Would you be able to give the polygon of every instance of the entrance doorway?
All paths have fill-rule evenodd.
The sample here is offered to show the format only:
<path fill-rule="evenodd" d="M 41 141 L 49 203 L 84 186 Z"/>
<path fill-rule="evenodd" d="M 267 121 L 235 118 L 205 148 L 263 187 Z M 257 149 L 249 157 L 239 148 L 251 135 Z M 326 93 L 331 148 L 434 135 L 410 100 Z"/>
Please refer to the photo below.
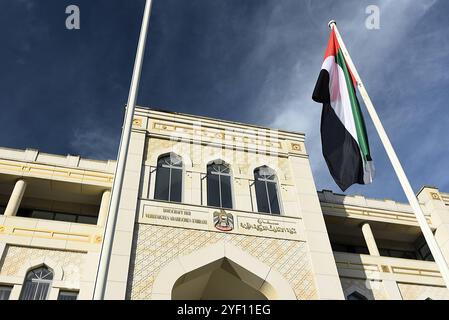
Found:
<path fill-rule="evenodd" d="M 176 281 L 172 291 L 172 299 L 177 300 L 268 300 L 266 296 L 259 291 L 261 285 L 264 281 L 259 277 L 232 261 L 225 257 L 196 269 L 183 275 Z"/>

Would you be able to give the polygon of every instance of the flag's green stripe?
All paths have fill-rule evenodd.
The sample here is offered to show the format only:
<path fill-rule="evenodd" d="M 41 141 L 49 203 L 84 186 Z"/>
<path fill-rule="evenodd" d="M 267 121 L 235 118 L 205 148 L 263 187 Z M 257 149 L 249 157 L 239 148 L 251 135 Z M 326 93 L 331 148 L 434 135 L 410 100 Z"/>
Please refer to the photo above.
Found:
<path fill-rule="evenodd" d="M 359 146 L 362 152 L 365 161 L 371 160 L 370 151 L 368 141 L 367 133 L 362 113 L 357 98 L 354 86 L 353 85 L 352 78 L 346 64 L 341 48 L 337 51 L 336 62 L 343 70 L 350 99 L 352 111 L 355 123 L 357 135 Z"/>

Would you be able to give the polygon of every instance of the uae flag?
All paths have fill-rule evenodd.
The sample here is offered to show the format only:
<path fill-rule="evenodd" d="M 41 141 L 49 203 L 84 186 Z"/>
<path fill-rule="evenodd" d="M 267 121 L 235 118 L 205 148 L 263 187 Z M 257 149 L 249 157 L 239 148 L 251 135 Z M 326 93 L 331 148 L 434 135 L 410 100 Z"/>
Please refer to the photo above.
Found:
<path fill-rule="evenodd" d="M 338 186 L 344 191 L 354 184 L 368 184 L 372 182 L 374 172 L 365 124 L 356 93 L 356 81 L 346 62 L 334 30 L 332 30 L 321 71 L 313 93 L 313 100 L 323 104 L 321 123 L 321 129 L 322 151 L 330 172 Z"/>

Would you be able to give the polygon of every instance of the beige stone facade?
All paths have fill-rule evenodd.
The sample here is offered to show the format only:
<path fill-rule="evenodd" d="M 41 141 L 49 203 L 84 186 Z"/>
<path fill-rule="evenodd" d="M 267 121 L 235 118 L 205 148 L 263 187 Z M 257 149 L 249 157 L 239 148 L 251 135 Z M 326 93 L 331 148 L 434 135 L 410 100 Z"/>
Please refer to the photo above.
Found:
<path fill-rule="evenodd" d="M 105 294 L 105 299 L 371 299 L 447 299 L 449 291 L 445 287 L 436 265 L 429 256 L 417 223 L 408 205 L 388 200 L 367 199 L 361 196 L 345 196 L 326 191 L 317 192 L 302 134 L 201 117 L 142 108 L 136 109 L 114 238 Z M 20 150 L 0 149 L 0 288 L 10 300 L 23 298 L 30 289 L 28 278 L 33 271 L 43 267 L 51 271 L 52 279 L 41 281 L 49 287 L 46 299 L 55 299 L 73 295 L 80 299 L 92 299 L 111 191 L 115 162 L 89 160 L 74 156 L 60 156 L 44 154 L 34 150 Z M 438 242 L 449 262 L 449 195 L 439 192 L 436 188 L 424 187 L 418 195 Z M 229 201 L 223 207 L 212 205 L 209 168 L 215 164 L 226 164 L 230 184 L 220 182 L 220 201 Z M 256 172 L 261 168 L 269 168 L 272 189 L 266 189 L 269 212 L 262 208 L 264 196 L 256 186 Z M 161 168 L 171 167 L 159 161 L 169 156 L 182 160 L 176 169 L 181 178 L 172 184 L 172 176 L 157 176 Z M 179 200 L 162 199 L 160 189 L 165 178 L 179 195 Z"/>
<path fill-rule="evenodd" d="M 104 224 L 108 211 L 108 195 L 112 184 L 115 162 L 90 160 L 74 156 L 59 156 L 42 153 L 36 150 L 16 150 L 0 148 L 0 205 L 2 209 L 0 217 L 0 290 L 9 291 L 9 299 L 20 299 L 26 276 L 39 267 L 46 266 L 54 273 L 47 299 L 57 299 L 60 293 L 68 292 L 76 294 L 78 299 L 91 299 L 92 295 L 104 229 Z"/>

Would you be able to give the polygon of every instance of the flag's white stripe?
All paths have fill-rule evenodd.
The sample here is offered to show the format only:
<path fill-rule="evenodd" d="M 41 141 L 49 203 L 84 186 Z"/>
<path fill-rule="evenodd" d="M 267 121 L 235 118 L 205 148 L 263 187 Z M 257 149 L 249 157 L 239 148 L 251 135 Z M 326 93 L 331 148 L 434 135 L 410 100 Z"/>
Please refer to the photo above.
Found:
<path fill-rule="evenodd" d="M 343 69 L 335 62 L 335 56 L 328 56 L 325 60 L 321 68 L 328 71 L 330 77 L 329 86 L 331 105 L 337 116 L 354 139 L 359 144 L 350 98 Z"/>
<path fill-rule="evenodd" d="M 364 183 L 367 184 L 372 183 L 374 174 L 374 167 L 372 161 L 366 161 L 361 151 L 354 120 L 350 98 L 343 69 L 335 62 L 335 56 L 328 56 L 323 63 L 322 68 L 328 71 L 330 78 L 329 88 L 330 94 L 331 105 L 337 116 L 351 135 L 355 140 L 359 146 L 359 151 L 361 155 L 364 169 Z"/>

